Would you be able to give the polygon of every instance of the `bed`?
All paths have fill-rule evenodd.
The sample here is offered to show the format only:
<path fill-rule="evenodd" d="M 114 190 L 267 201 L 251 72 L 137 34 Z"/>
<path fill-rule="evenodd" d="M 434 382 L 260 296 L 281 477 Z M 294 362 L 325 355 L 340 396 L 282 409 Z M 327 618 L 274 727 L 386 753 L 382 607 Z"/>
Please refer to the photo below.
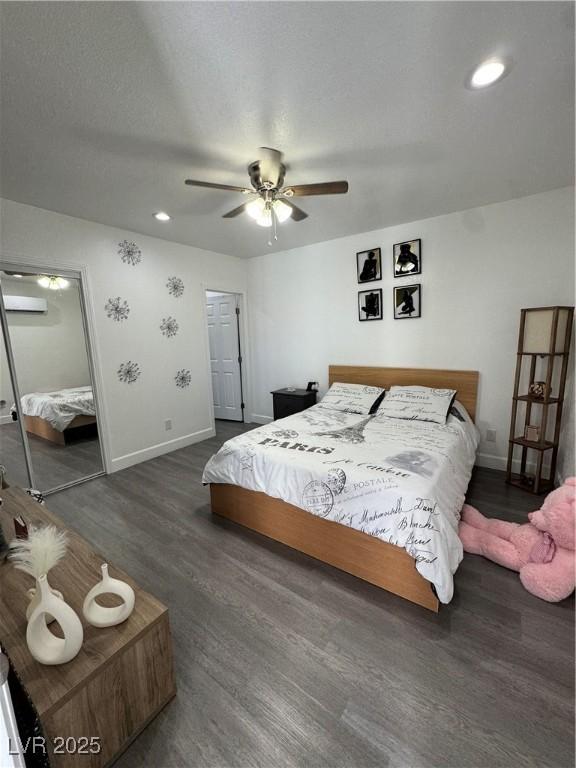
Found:
<path fill-rule="evenodd" d="M 21 408 L 27 433 L 61 446 L 65 445 L 65 434 L 70 430 L 96 423 L 96 414 L 92 387 L 84 386 L 41 393 L 29 393 L 21 397 Z M 14 404 L 11 410 L 13 419 L 17 420 L 17 412 Z"/>
<path fill-rule="evenodd" d="M 449 603 L 453 592 L 453 576 L 463 555 L 457 532 L 459 516 L 473 466 L 479 436 L 474 424 L 479 373 L 472 371 L 329 366 L 329 384 L 340 382 L 389 388 L 393 385 L 456 389 L 457 395 L 445 425 L 409 421 L 378 415 L 362 416 L 323 409 L 321 404 L 229 440 L 207 463 L 202 481 L 210 484 L 212 512 L 227 518 L 436 612 L 441 602 Z"/>

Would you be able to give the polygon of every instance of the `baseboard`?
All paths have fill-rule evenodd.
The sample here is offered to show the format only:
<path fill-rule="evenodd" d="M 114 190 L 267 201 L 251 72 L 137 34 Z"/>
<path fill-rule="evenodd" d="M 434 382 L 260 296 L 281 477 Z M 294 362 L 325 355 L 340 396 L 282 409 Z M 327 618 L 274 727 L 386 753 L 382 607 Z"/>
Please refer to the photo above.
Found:
<path fill-rule="evenodd" d="M 507 457 L 482 453 L 478 453 L 476 459 L 475 465 L 482 467 L 506 471 L 507 467 Z M 536 466 L 535 462 L 528 461 L 526 465 L 526 470 L 532 473 L 536 471 Z M 513 471 L 517 473 L 520 471 L 520 460 L 513 460 Z M 545 464 L 545 470 L 547 467 Z"/>
<path fill-rule="evenodd" d="M 215 429 L 211 427 L 181 437 L 151 446 L 147 448 L 112 459 L 111 464 L 111 472 L 116 472 L 137 464 L 188 446 L 209 438 L 215 436 Z"/>
<path fill-rule="evenodd" d="M 4 415 L 0 416 L 0 425 L 11 423 L 13 422 L 12 416 L 9 413 L 8 415 Z"/>
<path fill-rule="evenodd" d="M 507 466 L 507 457 L 482 453 L 477 454 L 475 463 L 477 466 L 506 471 Z"/>
<path fill-rule="evenodd" d="M 251 414 L 249 423 L 254 423 L 263 425 L 272 422 L 273 418 L 265 415 L 259 414 Z"/>

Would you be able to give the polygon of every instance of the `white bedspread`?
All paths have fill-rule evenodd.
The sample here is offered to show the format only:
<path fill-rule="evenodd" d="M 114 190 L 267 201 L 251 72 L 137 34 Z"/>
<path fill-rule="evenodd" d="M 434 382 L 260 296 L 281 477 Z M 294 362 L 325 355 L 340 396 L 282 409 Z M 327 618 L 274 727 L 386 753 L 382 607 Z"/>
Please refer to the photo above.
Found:
<path fill-rule="evenodd" d="M 21 407 L 24 415 L 41 417 L 50 423 L 53 428 L 59 431 L 64 431 L 75 417 L 81 415 L 96 416 L 92 387 L 85 386 L 52 392 L 27 394 L 21 397 Z M 15 411 L 14 405 L 11 412 Z"/>
<path fill-rule="evenodd" d="M 449 603 L 453 594 L 453 576 L 462 558 L 462 546 L 457 534 L 458 523 L 478 444 L 478 432 L 461 404 L 455 403 L 445 425 L 379 416 L 362 416 L 329 410 L 320 404 L 300 413 L 258 428 L 227 441 L 205 466 L 203 483 L 231 483 L 276 497 L 314 514 L 354 528 L 404 548 L 415 559 L 418 571 L 434 585 L 440 602 Z"/>

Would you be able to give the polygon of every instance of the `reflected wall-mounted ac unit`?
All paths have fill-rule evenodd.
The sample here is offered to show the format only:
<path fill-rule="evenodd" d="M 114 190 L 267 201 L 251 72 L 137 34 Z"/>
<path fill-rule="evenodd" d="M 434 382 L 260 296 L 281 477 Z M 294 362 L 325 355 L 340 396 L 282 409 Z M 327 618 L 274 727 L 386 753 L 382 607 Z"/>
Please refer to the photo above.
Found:
<path fill-rule="evenodd" d="M 4 296 L 5 311 L 41 313 L 47 311 L 47 303 L 46 299 L 33 297 L 21 296 L 11 296 L 8 295 Z"/>

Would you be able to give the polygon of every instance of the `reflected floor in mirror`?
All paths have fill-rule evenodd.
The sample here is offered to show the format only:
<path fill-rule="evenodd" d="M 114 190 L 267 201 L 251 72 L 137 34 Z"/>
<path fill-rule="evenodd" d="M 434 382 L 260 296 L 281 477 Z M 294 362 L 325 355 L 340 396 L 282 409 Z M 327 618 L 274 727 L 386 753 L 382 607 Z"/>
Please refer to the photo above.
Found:
<path fill-rule="evenodd" d="M 34 436 L 28 436 L 35 476 L 35 485 L 39 490 L 44 491 L 98 472 L 102 471 L 102 463 L 99 439 L 95 430 L 75 430 L 75 434 L 68 437 L 66 445 L 60 446 Z M 6 476 L 9 483 L 24 486 L 28 485 L 18 424 L 14 422 L 0 426 L 0 462 L 7 468 Z"/>
<path fill-rule="evenodd" d="M 17 424 L 10 422 L 0 425 L 0 465 L 4 466 L 6 470 L 6 480 L 9 485 L 16 485 L 26 488 L 29 484 L 24 451 L 19 430 Z"/>

